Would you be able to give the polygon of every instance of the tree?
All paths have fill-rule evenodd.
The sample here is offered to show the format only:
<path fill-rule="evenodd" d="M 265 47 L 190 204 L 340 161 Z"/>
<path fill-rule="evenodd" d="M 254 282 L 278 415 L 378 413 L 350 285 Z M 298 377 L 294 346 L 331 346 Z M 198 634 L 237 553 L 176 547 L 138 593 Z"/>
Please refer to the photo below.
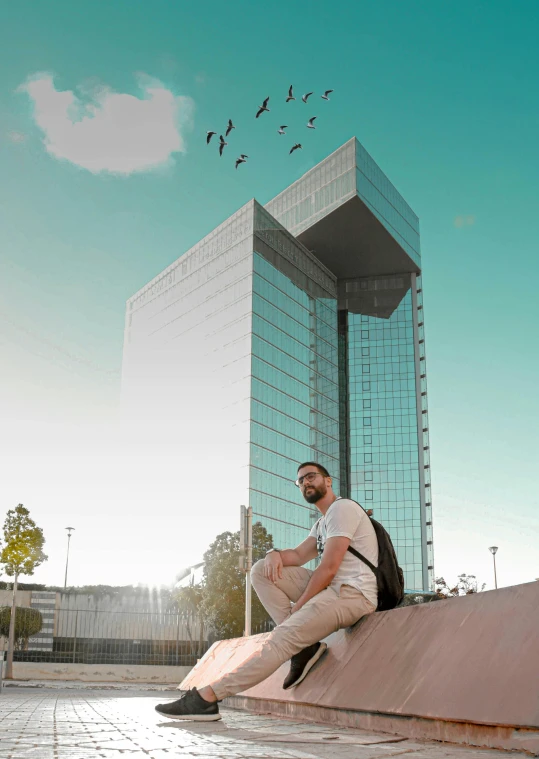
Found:
<path fill-rule="evenodd" d="M 240 535 L 239 531 L 234 533 L 225 532 L 217 536 L 204 555 L 204 572 L 202 609 L 208 623 L 215 635 L 220 638 L 240 637 L 243 633 L 245 620 L 245 575 L 239 568 L 239 547 Z M 267 551 L 273 547 L 273 538 L 258 521 L 253 526 L 253 563 L 264 557 Z M 271 619 L 254 592 L 252 602 L 252 623 L 254 627 Z"/>
<path fill-rule="evenodd" d="M 5 573 L 9 576 L 14 576 L 13 593 L 8 640 L 8 652 L 6 674 L 6 678 L 12 678 L 16 622 L 16 597 L 18 578 L 20 574 L 32 575 L 35 569 L 48 558 L 43 551 L 45 540 L 42 531 L 31 518 L 28 510 L 22 504 L 18 504 L 16 508 L 8 511 L 3 527 L 4 545 L 0 553 L 0 563 L 4 564 Z"/>
<path fill-rule="evenodd" d="M 486 584 L 484 582 L 479 591 L 478 586 L 478 582 L 475 575 L 468 575 L 464 573 L 458 576 L 458 582 L 454 587 L 450 588 L 443 577 L 437 578 L 435 581 L 435 591 L 440 598 L 445 598 L 468 595 L 484 591 Z"/>
<path fill-rule="evenodd" d="M 435 593 L 429 592 L 418 591 L 416 592 L 406 592 L 402 601 L 398 606 L 398 608 L 429 603 L 440 600 L 443 597 Z"/>
<path fill-rule="evenodd" d="M 28 644 L 28 639 L 42 630 L 43 618 L 41 612 L 37 609 L 25 607 L 17 607 L 14 637 L 15 647 L 18 651 L 26 648 Z M 11 617 L 11 608 L 7 606 L 0 608 L 0 636 L 8 637 Z"/>
<path fill-rule="evenodd" d="M 178 611 L 186 613 L 186 625 L 190 643 L 191 655 L 193 652 L 193 637 L 190 622 L 194 619 L 198 619 L 199 625 L 198 651 L 197 652 L 198 658 L 203 655 L 204 629 L 206 619 L 203 605 L 204 597 L 204 586 L 192 584 L 190 585 L 178 588 L 173 591 L 171 599 L 172 604 Z"/>

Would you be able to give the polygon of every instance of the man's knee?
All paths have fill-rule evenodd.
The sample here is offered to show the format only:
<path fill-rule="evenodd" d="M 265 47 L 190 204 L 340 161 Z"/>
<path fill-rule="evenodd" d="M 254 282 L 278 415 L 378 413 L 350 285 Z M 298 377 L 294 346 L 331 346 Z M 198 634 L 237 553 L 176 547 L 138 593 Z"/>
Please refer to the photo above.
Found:
<path fill-rule="evenodd" d="M 304 648 L 313 643 L 318 642 L 319 638 L 315 632 L 310 638 L 308 629 L 303 628 L 299 628 L 293 625 L 289 626 L 285 622 L 275 627 L 273 631 L 269 634 L 264 644 L 273 649 L 279 659 L 283 662 L 289 659 Z"/>

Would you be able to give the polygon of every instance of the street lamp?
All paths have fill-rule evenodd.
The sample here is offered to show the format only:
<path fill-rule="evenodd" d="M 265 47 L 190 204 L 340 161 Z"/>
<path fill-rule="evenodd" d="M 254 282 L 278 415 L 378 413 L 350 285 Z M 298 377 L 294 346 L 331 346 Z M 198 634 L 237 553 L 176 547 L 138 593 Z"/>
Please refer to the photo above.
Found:
<path fill-rule="evenodd" d="M 68 531 L 68 536 L 67 534 L 68 541 L 67 550 L 66 561 L 65 576 L 64 585 L 64 589 L 66 588 L 67 584 L 68 563 L 69 557 L 69 550 L 71 534 L 75 529 L 74 527 L 68 527 L 64 528 Z"/>
<path fill-rule="evenodd" d="M 495 557 L 497 550 L 498 552 L 498 547 L 496 546 L 492 546 L 488 548 L 490 549 L 488 550 L 493 554 L 494 570 L 495 587 L 497 590 L 497 583 L 496 566 L 496 562 Z"/>

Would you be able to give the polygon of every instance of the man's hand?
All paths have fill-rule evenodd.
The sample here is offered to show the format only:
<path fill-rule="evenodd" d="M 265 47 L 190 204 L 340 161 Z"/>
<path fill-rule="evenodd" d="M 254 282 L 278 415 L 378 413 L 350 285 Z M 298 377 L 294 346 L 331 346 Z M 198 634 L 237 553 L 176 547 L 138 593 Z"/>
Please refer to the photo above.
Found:
<path fill-rule="evenodd" d="M 274 582 L 278 579 L 282 579 L 283 562 L 280 553 L 277 551 L 272 551 L 266 555 L 264 567 L 264 576 Z"/>

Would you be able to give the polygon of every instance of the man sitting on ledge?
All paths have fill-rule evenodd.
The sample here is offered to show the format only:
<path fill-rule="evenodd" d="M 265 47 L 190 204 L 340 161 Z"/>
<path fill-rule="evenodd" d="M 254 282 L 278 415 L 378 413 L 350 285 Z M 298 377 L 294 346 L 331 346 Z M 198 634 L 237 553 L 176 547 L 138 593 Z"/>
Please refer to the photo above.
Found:
<path fill-rule="evenodd" d="M 332 478 L 324 467 L 314 462 L 305 462 L 298 467 L 297 485 L 308 503 L 315 504 L 322 516 L 313 527 L 308 537 L 295 549 L 271 549 L 264 560 L 259 561 L 251 568 L 252 583 L 262 603 L 277 625 L 257 650 L 235 669 L 201 688 L 193 688 L 176 701 L 155 706 L 158 713 L 171 719 L 209 721 L 221 719 L 217 703 L 227 697 L 244 691 L 266 679 L 286 661 L 291 659 L 290 671 L 283 684 L 284 690 L 297 686 L 328 648 L 322 639 L 339 629 L 353 625 L 362 617 L 375 611 L 377 604 L 377 581 L 371 569 L 348 550 L 349 546 L 360 552 L 374 565 L 378 566 L 378 544 L 374 529 L 369 518 L 360 506 L 351 500 L 338 498 L 332 488 Z M 302 566 L 315 558 L 319 554 L 322 560 L 314 572 Z"/>

